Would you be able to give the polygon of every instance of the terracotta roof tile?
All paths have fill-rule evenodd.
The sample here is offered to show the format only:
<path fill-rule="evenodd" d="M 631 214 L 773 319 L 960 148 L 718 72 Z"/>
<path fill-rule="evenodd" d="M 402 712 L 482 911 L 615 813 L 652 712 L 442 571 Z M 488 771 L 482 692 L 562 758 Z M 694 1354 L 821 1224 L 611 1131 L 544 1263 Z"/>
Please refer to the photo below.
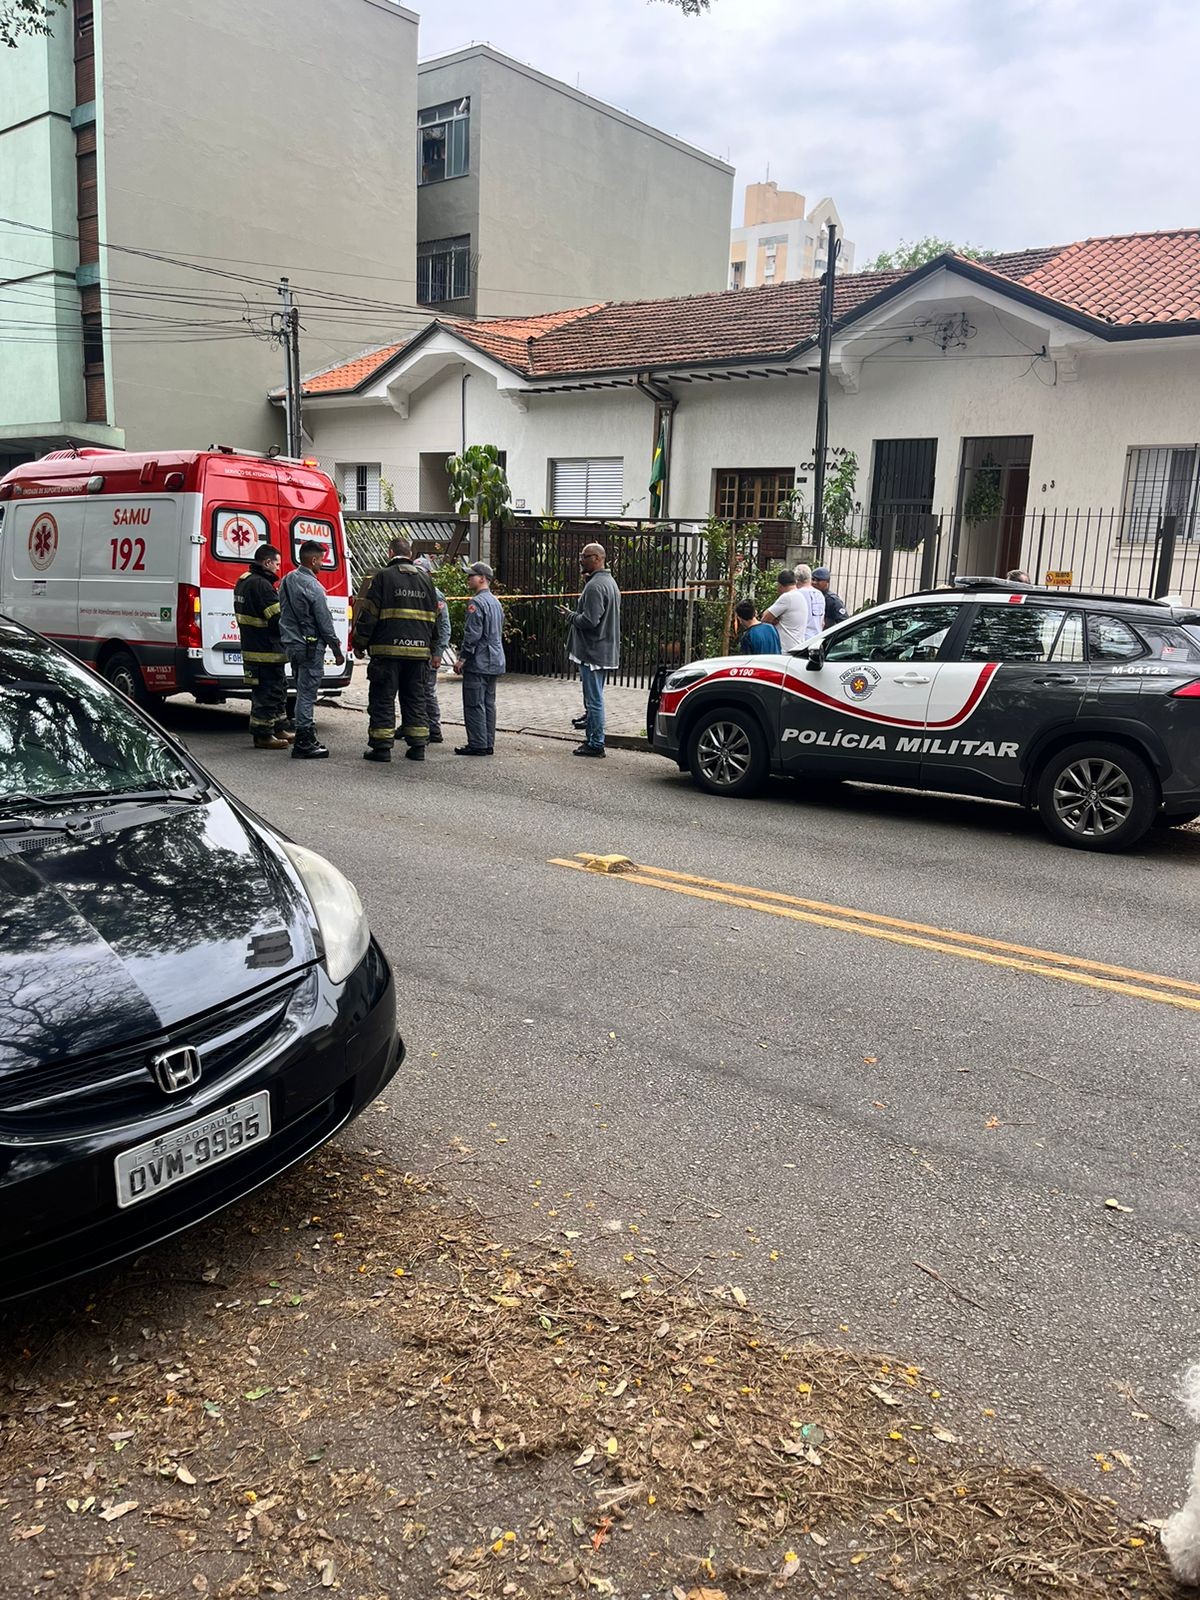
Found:
<path fill-rule="evenodd" d="M 349 361 L 305 378 L 303 382 L 302 394 L 336 393 L 352 390 L 372 374 L 404 346 L 401 342 L 363 353 Z"/>
<path fill-rule="evenodd" d="M 816 338 L 820 284 L 807 281 L 657 300 L 606 303 L 518 318 L 433 320 L 485 353 L 532 379 L 592 372 L 778 358 Z M 1072 311 L 1118 327 L 1200 321 L 1200 229 L 1168 233 L 1119 236 L 1001 254 L 970 265 L 1020 285 Z M 305 381 L 306 393 L 352 392 L 405 347 L 404 341 L 370 352 Z M 835 316 L 842 320 L 910 275 L 895 271 L 846 275 L 836 285 Z"/>
<path fill-rule="evenodd" d="M 1021 280 L 1026 287 L 1116 327 L 1200 321 L 1200 228 L 1167 232 L 1088 239 L 1068 246 Z"/>

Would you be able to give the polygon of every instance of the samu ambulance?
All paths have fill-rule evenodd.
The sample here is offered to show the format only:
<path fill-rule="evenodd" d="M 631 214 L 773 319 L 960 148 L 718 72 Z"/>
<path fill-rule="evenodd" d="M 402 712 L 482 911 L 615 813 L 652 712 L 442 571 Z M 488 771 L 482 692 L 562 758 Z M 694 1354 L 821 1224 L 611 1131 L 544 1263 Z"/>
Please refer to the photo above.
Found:
<path fill-rule="evenodd" d="M 317 540 L 327 551 L 319 574 L 339 636 L 345 640 L 347 663 L 339 669 L 328 651 L 324 690 L 338 692 L 350 682 L 349 622 L 351 577 L 338 495 L 330 479 L 312 464 L 221 447 L 203 451 L 124 452 L 91 448 L 57 451 L 13 469 L 0 479 L 0 611 L 57 641 L 142 705 L 183 691 L 208 704 L 246 694 L 233 590 L 258 545 L 268 541 L 281 551 L 284 574 L 297 565 L 300 543 Z"/>

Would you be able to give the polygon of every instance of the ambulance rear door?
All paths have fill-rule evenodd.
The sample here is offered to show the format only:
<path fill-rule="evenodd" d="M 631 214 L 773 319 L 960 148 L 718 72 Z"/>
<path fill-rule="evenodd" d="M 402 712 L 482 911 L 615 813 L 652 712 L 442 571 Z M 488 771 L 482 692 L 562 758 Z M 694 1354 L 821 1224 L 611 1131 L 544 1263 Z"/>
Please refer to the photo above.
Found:
<path fill-rule="evenodd" d="M 313 541 L 322 544 L 326 551 L 317 575 L 325 590 L 333 623 L 344 648 L 348 651 L 350 578 L 343 523 L 337 493 L 328 477 L 317 469 L 280 465 L 279 496 L 279 513 L 284 572 L 299 566 L 299 549 L 302 542 Z M 332 652 L 327 650 L 325 660 L 326 670 L 336 670 Z"/>
<path fill-rule="evenodd" d="M 244 681 L 240 635 L 234 612 L 234 589 L 260 543 L 277 544 L 278 502 L 275 466 L 265 461 L 260 463 L 243 458 L 210 457 L 206 466 L 201 514 L 201 614 L 203 671 L 218 680 L 240 685 Z"/>
<path fill-rule="evenodd" d="M 112 640 L 131 646 L 149 691 L 168 692 L 178 687 L 175 660 L 177 633 L 176 613 L 182 570 L 181 499 L 168 493 L 93 496 L 86 504 L 79 596 L 79 630 L 85 639 L 84 650 L 93 658 Z"/>
<path fill-rule="evenodd" d="M 19 622 L 62 641 L 70 649 L 78 654 L 78 599 L 80 563 L 86 498 L 57 496 L 7 502 L 2 545 L 4 610 Z"/>

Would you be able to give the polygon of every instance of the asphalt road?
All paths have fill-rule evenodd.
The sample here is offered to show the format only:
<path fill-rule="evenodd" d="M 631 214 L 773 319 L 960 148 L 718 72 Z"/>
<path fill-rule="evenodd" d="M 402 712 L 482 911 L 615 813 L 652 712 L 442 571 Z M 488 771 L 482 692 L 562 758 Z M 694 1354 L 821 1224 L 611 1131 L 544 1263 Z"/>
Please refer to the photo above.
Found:
<path fill-rule="evenodd" d="M 962 1431 L 1161 1515 L 1181 1491 L 1193 1442 L 1174 1396 L 1180 1371 L 1200 1354 L 1196 1009 L 642 886 L 547 864 L 580 851 L 619 852 L 643 863 L 1187 980 L 1200 978 L 1200 832 L 1165 831 L 1137 854 L 1112 859 L 1058 848 L 1012 808 L 860 788 L 813 800 L 786 782 L 755 802 L 710 800 L 661 759 L 613 752 L 603 764 L 572 759 L 569 746 L 531 738 L 502 739 L 494 760 L 457 760 L 444 745 L 423 764 L 364 765 L 360 716 L 328 710 L 321 725 L 336 759 L 304 764 L 249 748 L 243 713 L 177 704 L 165 718 L 234 791 L 297 839 L 325 852 L 354 879 L 396 968 L 409 1062 L 378 1110 L 345 1137 L 383 1149 L 396 1162 L 483 1188 L 494 1212 L 538 1235 L 565 1229 L 614 1242 L 644 1264 L 743 1288 L 795 1337 L 889 1349 L 928 1369 Z"/>

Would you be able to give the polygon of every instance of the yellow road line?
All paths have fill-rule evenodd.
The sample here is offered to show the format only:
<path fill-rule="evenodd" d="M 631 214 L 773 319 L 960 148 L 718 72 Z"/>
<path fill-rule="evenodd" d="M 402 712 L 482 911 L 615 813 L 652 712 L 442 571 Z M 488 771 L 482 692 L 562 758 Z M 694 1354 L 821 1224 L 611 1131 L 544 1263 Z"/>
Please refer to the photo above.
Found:
<path fill-rule="evenodd" d="M 892 917 L 828 903 L 819 902 L 772 891 L 684 874 L 661 868 L 638 864 L 636 872 L 658 878 L 751 897 L 918 934 L 951 940 L 975 947 L 1051 962 L 1101 975 L 1172 988 L 1200 997 L 1200 984 L 1101 962 Z"/>
<path fill-rule="evenodd" d="M 951 942 L 956 938 L 971 938 L 929 929 L 939 937 L 925 937 L 865 920 L 868 915 L 850 911 L 841 916 L 828 915 L 782 903 L 769 891 L 748 890 L 742 895 L 681 880 L 687 875 L 665 875 L 635 866 L 633 870 L 610 875 L 617 881 L 713 902 L 851 933 L 1084 986 L 1200 1012 L 1200 999 L 1174 992 L 1170 989 L 1120 981 L 1068 966 L 1052 965 L 1011 955 L 1002 955 L 975 945 Z M 583 861 L 553 858 L 549 864 L 583 872 L 590 871 Z M 1177 981 L 1144 973 L 1145 984 L 1175 985 Z"/>

